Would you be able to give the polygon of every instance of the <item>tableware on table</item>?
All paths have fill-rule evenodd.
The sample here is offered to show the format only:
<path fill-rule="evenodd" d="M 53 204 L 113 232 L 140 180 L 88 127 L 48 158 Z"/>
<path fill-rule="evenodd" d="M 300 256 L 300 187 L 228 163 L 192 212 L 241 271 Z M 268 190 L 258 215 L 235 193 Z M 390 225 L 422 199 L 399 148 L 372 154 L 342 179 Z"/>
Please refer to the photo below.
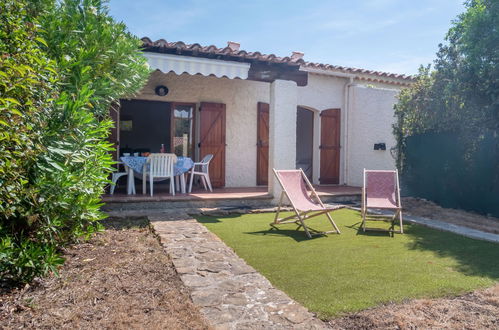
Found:
<path fill-rule="evenodd" d="M 138 157 L 139 155 L 138 151 L 137 153 L 136 151 L 133 155 L 135 156 L 133 157 Z"/>
<path fill-rule="evenodd" d="M 123 153 L 123 156 L 130 156 L 130 153 Z"/>

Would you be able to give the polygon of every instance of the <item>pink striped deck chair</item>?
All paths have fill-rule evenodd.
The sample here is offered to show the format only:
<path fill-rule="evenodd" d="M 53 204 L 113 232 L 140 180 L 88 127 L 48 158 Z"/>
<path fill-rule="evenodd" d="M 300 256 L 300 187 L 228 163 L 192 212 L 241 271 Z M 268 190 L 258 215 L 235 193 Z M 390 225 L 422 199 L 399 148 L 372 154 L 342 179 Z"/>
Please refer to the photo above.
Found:
<path fill-rule="evenodd" d="M 329 213 L 344 207 L 341 205 L 330 207 L 325 207 L 315 190 L 304 173 L 302 169 L 294 170 L 279 170 L 273 169 L 275 175 L 283 190 L 281 194 L 279 203 L 274 222 L 270 224 L 273 227 L 280 224 L 291 223 L 295 223 L 299 225 L 298 229 L 303 226 L 306 235 L 310 238 L 314 235 L 322 235 L 330 233 L 336 233 L 340 234 L 340 231 Z M 333 231 L 319 232 L 308 228 L 305 223 L 305 220 L 325 213 L 334 229 Z M 289 200 L 296 214 L 285 218 L 279 218 L 279 214 L 283 203 L 283 197 L 286 195 Z M 308 193 L 307 187 L 311 191 Z"/>
<path fill-rule="evenodd" d="M 402 211 L 398 174 L 398 170 L 368 170 L 364 169 L 364 179 L 363 183 L 361 208 L 362 220 L 362 227 L 363 231 L 370 230 L 395 232 L 403 234 Z M 388 229 L 376 228 L 370 228 L 366 227 L 366 221 L 391 221 L 392 226 Z M 369 209 L 386 210 L 394 210 L 394 216 L 373 214 L 367 213 Z M 394 231 L 395 222 L 398 217 L 400 227 L 400 231 Z"/>

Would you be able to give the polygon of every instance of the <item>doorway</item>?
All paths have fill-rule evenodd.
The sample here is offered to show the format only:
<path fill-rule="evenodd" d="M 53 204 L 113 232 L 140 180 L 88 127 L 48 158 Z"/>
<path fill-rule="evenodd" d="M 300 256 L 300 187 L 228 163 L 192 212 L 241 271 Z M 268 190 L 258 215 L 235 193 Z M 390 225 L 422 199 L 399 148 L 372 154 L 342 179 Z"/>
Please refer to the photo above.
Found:
<path fill-rule="evenodd" d="M 121 100 L 120 104 L 119 123 L 119 141 L 120 157 L 124 153 L 158 153 L 163 148 L 166 153 L 174 153 L 178 156 L 190 157 L 193 158 L 194 152 L 194 117 L 195 103 L 184 103 L 138 100 Z"/>
<path fill-rule="evenodd" d="M 296 137 L 296 168 L 303 170 L 305 174 L 312 183 L 313 180 L 313 149 L 314 127 L 314 112 L 302 107 L 297 107 L 297 114 Z"/>

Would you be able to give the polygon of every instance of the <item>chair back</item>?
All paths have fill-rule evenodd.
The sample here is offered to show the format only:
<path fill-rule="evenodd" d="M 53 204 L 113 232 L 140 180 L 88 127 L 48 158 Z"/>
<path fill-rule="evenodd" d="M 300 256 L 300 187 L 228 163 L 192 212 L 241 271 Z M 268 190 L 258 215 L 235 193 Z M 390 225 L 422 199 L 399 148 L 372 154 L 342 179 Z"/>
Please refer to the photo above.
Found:
<path fill-rule="evenodd" d="M 364 189 L 366 196 L 368 206 L 372 204 L 386 207 L 399 205 L 399 196 L 398 175 L 396 170 L 364 170 Z"/>
<path fill-rule="evenodd" d="M 156 153 L 150 155 L 148 159 L 149 167 L 149 175 L 156 177 L 168 177 L 173 176 L 174 172 L 174 166 L 177 160 L 177 155 L 170 153 Z"/>
<path fill-rule="evenodd" d="M 199 164 L 202 168 L 202 172 L 207 173 L 208 173 L 209 169 L 209 164 L 213 158 L 215 156 L 212 154 L 209 154 L 205 155 Z"/>
<path fill-rule="evenodd" d="M 299 210 L 308 210 L 313 209 L 317 207 L 317 203 L 313 201 L 308 192 L 307 189 L 303 171 L 301 169 L 297 170 L 273 170 L 278 180 L 286 194 L 288 198 L 295 208 Z"/>
<path fill-rule="evenodd" d="M 214 155 L 212 154 L 207 154 L 201 161 L 200 163 L 204 165 L 209 165 L 210 161 L 213 159 Z"/>

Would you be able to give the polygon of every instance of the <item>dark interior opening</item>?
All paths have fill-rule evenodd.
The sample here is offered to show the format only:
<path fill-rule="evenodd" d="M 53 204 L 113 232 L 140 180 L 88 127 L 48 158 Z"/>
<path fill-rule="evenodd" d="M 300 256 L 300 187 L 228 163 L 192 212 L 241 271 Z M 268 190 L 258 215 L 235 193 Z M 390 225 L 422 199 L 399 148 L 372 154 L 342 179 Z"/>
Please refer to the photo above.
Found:
<path fill-rule="evenodd" d="M 313 125 L 314 116 L 313 112 L 304 108 L 298 107 L 297 110 L 296 142 L 296 167 L 298 170 L 300 167 L 312 182 L 313 164 L 313 137 L 314 123 Z"/>
<path fill-rule="evenodd" d="M 163 144 L 167 152 L 171 152 L 171 103 L 167 102 L 135 100 L 122 100 L 120 112 L 120 156 L 124 153 L 144 152 L 159 153 L 162 145 Z"/>

